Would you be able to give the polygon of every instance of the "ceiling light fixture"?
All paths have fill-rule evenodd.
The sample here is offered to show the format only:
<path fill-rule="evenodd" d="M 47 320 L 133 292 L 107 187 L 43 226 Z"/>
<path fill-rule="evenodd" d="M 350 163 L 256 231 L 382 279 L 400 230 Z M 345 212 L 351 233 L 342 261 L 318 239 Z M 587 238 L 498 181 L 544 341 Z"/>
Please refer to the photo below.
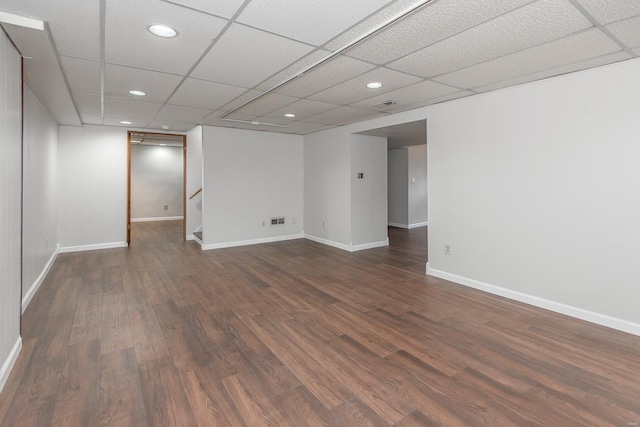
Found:
<path fill-rule="evenodd" d="M 366 87 L 370 89 L 378 89 L 382 87 L 383 85 L 382 83 L 378 82 L 371 82 L 367 84 Z"/>
<path fill-rule="evenodd" d="M 158 145 L 160 146 L 167 146 L 167 144 L 162 143 L 160 144 Z"/>
<path fill-rule="evenodd" d="M 157 36 L 165 38 L 172 38 L 177 36 L 178 32 L 174 29 L 165 25 L 159 24 L 154 24 L 147 27 L 148 31 Z"/>
<path fill-rule="evenodd" d="M 168 130 L 170 129 L 170 126 L 165 124 L 165 125 L 160 126 L 163 128 L 161 129 Z"/>
<path fill-rule="evenodd" d="M 292 118 L 296 117 L 296 115 L 292 113 L 287 113 L 283 115 L 288 118 Z"/>
<path fill-rule="evenodd" d="M 133 123 L 129 121 L 120 121 L 121 124 L 130 125 Z"/>
<path fill-rule="evenodd" d="M 146 94 L 145 92 L 137 90 L 131 90 L 130 89 L 129 94 L 136 96 L 145 96 Z"/>

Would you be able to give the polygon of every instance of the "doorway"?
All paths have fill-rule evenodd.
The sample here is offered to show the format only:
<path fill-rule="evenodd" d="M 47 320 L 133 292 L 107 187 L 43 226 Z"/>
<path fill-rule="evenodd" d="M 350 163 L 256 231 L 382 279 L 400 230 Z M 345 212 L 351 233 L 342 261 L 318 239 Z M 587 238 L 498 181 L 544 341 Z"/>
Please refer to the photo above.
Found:
<path fill-rule="evenodd" d="M 127 219 L 126 242 L 131 245 L 131 222 L 182 221 L 182 240 L 186 240 L 186 156 L 187 140 L 185 135 L 129 131 L 128 136 Z"/>

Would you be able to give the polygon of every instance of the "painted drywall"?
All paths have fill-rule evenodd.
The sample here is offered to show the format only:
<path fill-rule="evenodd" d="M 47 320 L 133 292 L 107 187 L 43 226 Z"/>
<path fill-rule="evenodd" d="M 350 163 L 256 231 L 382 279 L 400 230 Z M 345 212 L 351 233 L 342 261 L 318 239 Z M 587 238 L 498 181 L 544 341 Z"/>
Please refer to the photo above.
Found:
<path fill-rule="evenodd" d="M 24 310 L 44 279 L 57 254 L 58 235 L 57 228 L 57 164 L 58 142 L 58 124 L 35 96 L 29 88 L 24 86 L 23 161 L 23 228 L 22 255 L 23 293 L 22 297 Z"/>
<path fill-rule="evenodd" d="M 351 250 L 359 250 L 388 245 L 387 188 L 387 138 L 362 135 L 351 135 Z M 362 178 L 358 178 L 358 174 L 362 174 Z"/>
<path fill-rule="evenodd" d="M 58 208 L 58 229 L 61 251 L 85 250 L 124 246 L 126 237 L 127 162 L 127 129 L 118 127 L 86 125 L 80 127 L 60 126 L 59 141 L 58 166 L 59 203 Z"/>
<path fill-rule="evenodd" d="M 638 139 L 640 110 L 640 60 L 636 59 L 387 116 L 338 128 L 331 135 L 331 140 L 341 140 L 355 133 L 428 118 L 428 169 L 429 273 L 504 296 L 640 335 L 640 315 L 635 302 L 640 300 L 640 289 L 637 285 L 640 231 L 636 221 L 640 216 L 640 170 L 637 166 L 640 150 Z M 319 133 L 305 136 L 305 151 L 308 139 L 317 143 L 330 141 Z M 330 168 L 331 163 L 318 160 L 313 169 Z M 444 255 L 443 244 L 451 244 L 451 255 Z M 315 204 L 317 200 L 305 200 L 305 206 Z M 339 156 L 338 149 L 324 157 Z"/>
<path fill-rule="evenodd" d="M 132 221 L 139 220 L 162 220 L 166 218 L 183 217 L 183 146 L 132 145 L 131 150 L 131 215 Z"/>
<path fill-rule="evenodd" d="M 409 198 L 408 179 L 409 173 L 408 148 L 395 149 L 388 150 L 388 163 L 387 167 L 388 175 L 388 190 L 387 194 L 388 200 L 388 223 L 392 226 L 404 228 L 408 228 L 409 222 Z"/>
<path fill-rule="evenodd" d="M 0 27 L 0 206 L 0 392 L 4 386 L 21 348 L 20 326 L 21 304 L 21 269 L 20 265 L 21 251 L 21 139 L 22 124 L 21 119 L 22 101 L 21 56 Z"/>
<path fill-rule="evenodd" d="M 302 237 L 303 225 L 303 140 L 302 136 L 203 126 L 203 172 L 204 178 L 203 240 L 204 248 L 208 249 Z M 275 217 L 285 217 L 285 224 L 272 226 L 268 222 Z"/>
<path fill-rule="evenodd" d="M 201 192 L 194 197 L 190 198 L 198 189 L 202 188 L 203 181 L 202 174 L 202 139 L 203 131 L 202 126 L 198 126 L 187 133 L 187 154 L 186 169 L 187 167 L 186 177 L 187 181 L 186 186 L 187 199 L 186 228 L 187 239 L 193 239 L 193 232 L 201 229 L 202 225 L 203 193 Z"/>
<path fill-rule="evenodd" d="M 304 136 L 304 231 L 306 237 L 327 244 L 344 249 L 349 250 L 351 241 L 351 135 L 339 129 L 331 129 L 326 131 Z"/>
<path fill-rule="evenodd" d="M 416 145 L 407 148 L 408 154 L 408 222 L 409 228 L 426 225 L 428 221 L 427 202 L 427 185 L 428 181 L 427 170 L 427 145 Z"/>

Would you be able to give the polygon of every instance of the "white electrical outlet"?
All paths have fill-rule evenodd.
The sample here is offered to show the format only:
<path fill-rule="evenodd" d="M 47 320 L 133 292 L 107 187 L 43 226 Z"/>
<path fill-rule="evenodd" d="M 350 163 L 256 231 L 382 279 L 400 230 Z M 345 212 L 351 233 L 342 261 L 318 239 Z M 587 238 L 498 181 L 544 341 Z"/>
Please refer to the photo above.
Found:
<path fill-rule="evenodd" d="M 449 244 L 445 244 L 444 247 L 444 254 L 447 255 L 451 255 L 451 246 Z"/>

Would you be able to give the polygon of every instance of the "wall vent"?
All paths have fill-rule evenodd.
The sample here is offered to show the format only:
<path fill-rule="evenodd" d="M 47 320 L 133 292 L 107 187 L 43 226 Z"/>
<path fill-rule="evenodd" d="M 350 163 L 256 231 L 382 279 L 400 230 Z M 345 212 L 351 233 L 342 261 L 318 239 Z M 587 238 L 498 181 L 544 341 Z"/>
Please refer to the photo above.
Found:
<path fill-rule="evenodd" d="M 385 108 L 394 105 L 398 104 L 398 101 L 388 100 L 381 103 L 374 105 L 374 107 L 379 108 Z"/>

